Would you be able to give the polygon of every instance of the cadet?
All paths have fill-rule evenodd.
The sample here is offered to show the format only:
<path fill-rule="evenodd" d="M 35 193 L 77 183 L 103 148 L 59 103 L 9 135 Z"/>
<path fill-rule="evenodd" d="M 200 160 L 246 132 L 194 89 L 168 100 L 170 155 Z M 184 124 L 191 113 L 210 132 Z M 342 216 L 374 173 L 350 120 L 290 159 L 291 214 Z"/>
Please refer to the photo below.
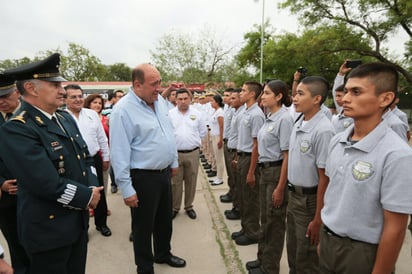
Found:
<path fill-rule="evenodd" d="M 18 188 L 16 179 L 12 177 L 7 170 L 1 172 L 0 177 L 0 187 L 3 194 L 2 198 L 0 200 L 0 228 L 7 242 L 10 254 L 12 265 L 16 274 L 25 273 L 28 267 L 29 260 L 25 251 L 19 242 L 17 232 L 17 196 L 16 196 Z M 16 87 L 14 79 L 0 74 L 0 124 L 4 124 L 8 120 L 17 112 L 20 106 L 19 93 Z"/>
<path fill-rule="evenodd" d="M 409 172 L 412 165 L 412 150 L 389 126 L 386 120 L 382 120 L 382 114 L 394 100 L 397 91 L 398 73 L 394 67 L 381 63 L 370 63 L 359 66 L 350 72 L 345 88 L 346 94 L 343 98 L 343 105 L 346 115 L 354 119 L 354 124 L 345 131 L 335 136 L 329 145 L 326 173 L 331 180 L 325 194 L 324 207 L 321 213 L 325 231 L 321 234 L 320 253 L 320 273 L 389 273 L 394 270 L 395 264 L 403 242 L 408 218 L 408 214 L 412 213 L 412 179 Z"/>
<path fill-rule="evenodd" d="M 288 207 L 287 224 L 287 248 L 290 273 L 318 273 L 318 257 L 316 253 L 316 246 L 319 241 L 319 235 L 321 223 L 320 212 L 323 205 L 323 196 L 328 180 L 324 172 L 327 154 L 327 147 L 334 133 L 332 124 L 321 110 L 321 106 L 325 99 L 328 91 L 328 83 L 324 78 L 317 76 L 310 76 L 303 79 L 297 87 L 297 92 L 293 99 L 296 110 L 304 115 L 295 123 L 290 139 L 290 143 L 288 163 L 288 186 L 290 194 Z"/>
<path fill-rule="evenodd" d="M 258 106 L 257 99 L 260 95 L 262 91 L 262 87 L 259 82 L 249 81 L 243 85 L 240 95 L 241 102 L 245 104 L 245 108 L 239 121 L 238 128 L 237 161 L 237 166 L 239 174 L 239 178 L 241 195 L 241 225 L 242 229 L 235 239 L 236 244 L 241 245 L 248 245 L 257 243 L 260 237 L 259 202 L 259 171 L 257 168 L 258 152 L 257 135 L 264 122 L 265 117 L 262 111 Z"/>
<path fill-rule="evenodd" d="M 59 75 L 59 54 L 54 54 L 43 60 L 5 71 L 5 75 L 14 77 L 17 81 L 16 85 L 23 97 L 22 105 L 18 114 L 0 128 L 0 158 L 18 184 L 17 221 L 19 239 L 30 259 L 29 274 L 56 273 L 85 274 L 85 268 L 87 251 L 88 207 L 95 208 L 100 198 L 99 191 L 103 189 L 97 187 L 97 178 L 85 143 L 72 117 L 67 112 L 58 110 L 63 103 L 65 92 L 60 83 L 66 80 Z"/>
<path fill-rule="evenodd" d="M 233 206 L 231 210 L 226 210 L 225 213 L 226 218 L 232 220 L 236 220 L 240 219 L 241 197 L 241 188 L 239 180 L 239 174 L 236 165 L 235 159 L 237 158 L 236 156 L 238 140 L 238 125 L 242 116 L 242 114 L 246 106 L 240 102 L 240 93 L 242 89 L 238 88 L 233 90 L 230 97 L 230 106 L 234 110 L 231 121 L 230 128 L 230 132 L 227 144 L 228 148 L 228 152 L 230 160 L 229 167 L 233 176 L 234 183 L 231 190 L 232 202 Z M 236 231 L 232 237 L 232 239 L 236 238 Z"/>
<path fill-rule="evenodd" d="M 265 85 L 261 100 L 262 105 L 268 109 L 269 113 L 263 126 L 259 131 L 258 136 L 258 148 L 259 156 L 258 165 L 260 169 L 260 207 L 262 234 L 262 238 L 258 244 L 258 260 L 247 263 L 246 266 L 253 269 L 248 273 L 260 274 L 258 273 L 269 273 L 274 274 L 280 272 L 280 260 L 282 255 L 284 243 L 286 227 L 286 211 L 288 202 L 287 179 L 289 140 L 293 126 L 293 119 L 286 109 L 282 105 L 289 107 L 293 101 L 288 94 L 288 87 L 283 81 L 277 80 L 273 80 Z"/>

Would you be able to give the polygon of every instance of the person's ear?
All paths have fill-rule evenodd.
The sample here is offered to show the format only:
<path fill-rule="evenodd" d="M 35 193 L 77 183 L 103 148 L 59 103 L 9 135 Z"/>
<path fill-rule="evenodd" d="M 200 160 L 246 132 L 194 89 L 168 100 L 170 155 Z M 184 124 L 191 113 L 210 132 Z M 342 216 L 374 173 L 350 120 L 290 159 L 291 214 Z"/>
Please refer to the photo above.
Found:
<path fill-rule="evenodd" d="M 395 93 L 392 91 L 388 91 L 380 94 L 379 97 L 380 107 L 383 108 L 389 107 L 393 102 L 395 99 Z"/>
<path fill-rule="evenodd" d="M 37 97 L 38 93 L 35 83 L 34 83 L 30 81 L 26 81 L 23 86 L 25 91 L 26 91 L 26 93 L 32 96 L 33 96 Z"/>
<path fill-rule="evenodd" d="M 320 95 L 316 95 L 313 97 L 313 101 L 314 105 L 318 104 L 319 106 L 322 99 L 322 96 Z"/>

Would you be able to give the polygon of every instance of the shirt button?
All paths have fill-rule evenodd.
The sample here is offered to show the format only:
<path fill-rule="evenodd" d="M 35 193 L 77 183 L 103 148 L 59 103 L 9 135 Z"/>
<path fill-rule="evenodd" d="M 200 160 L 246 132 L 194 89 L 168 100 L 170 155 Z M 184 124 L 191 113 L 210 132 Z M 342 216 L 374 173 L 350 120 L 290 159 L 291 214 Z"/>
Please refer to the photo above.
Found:
<path fill-rule="evenodd" d="M 83 176 L 86 176 L 86 172 L 84 170 L 83 172 Z"/>
<path fill-rule="evenodd" d="M 53 215 L 49 215 L 48 219 L 49 217 L 49 220 L 52 220 L 56 217 Z"/>
<path fill-rule="evenodd" d="M 81 159 L 80 155 L 77 155 L 77 159 L 80 160 Z"/>

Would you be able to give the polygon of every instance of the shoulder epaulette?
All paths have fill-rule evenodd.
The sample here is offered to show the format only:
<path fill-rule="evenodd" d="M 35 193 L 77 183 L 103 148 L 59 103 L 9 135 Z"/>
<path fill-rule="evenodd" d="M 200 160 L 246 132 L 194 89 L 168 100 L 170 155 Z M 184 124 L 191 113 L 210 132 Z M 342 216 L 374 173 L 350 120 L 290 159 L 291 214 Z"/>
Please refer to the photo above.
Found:
<path fill-rule="evenodd" d="M 26 123 L 25 117 L 26 113 L 26 111 L 24 110 L 22 111 L 17 115 L 11 119 L 9 120 L 12 121 L 18 121 L 24 124 Z"/>

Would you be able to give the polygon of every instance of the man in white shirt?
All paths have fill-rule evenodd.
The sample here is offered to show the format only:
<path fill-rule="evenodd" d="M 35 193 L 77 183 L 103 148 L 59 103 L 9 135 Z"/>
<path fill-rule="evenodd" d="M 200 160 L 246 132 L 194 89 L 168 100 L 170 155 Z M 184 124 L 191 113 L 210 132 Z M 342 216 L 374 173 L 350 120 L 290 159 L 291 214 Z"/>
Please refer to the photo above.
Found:
<path fill-rule="evenodd" d="M 186 89 L 178 89 L 176 97 L 177 108 L 174 108 L 169 111 L 169 116 L 172 122 L 177 145 L 179 166 L 177 176 L 172 177 L 173 214 L 172 217 L 176 217 L 181 205 L 184 180 L 185 190 L 184 208 L 188 216 L 193 220 L 197 217 L 193 207 L 193 203 L 196 191 L 196 184 L 199 166 L 199 148 L 201 145 L 201 139 L 206 136 L 207 130 L 202 113 L 198 111 L 191 106 L 191 93 Z"/>
<path fill-rule="evenodd" d="M 108 141 L 106 136 L 100 119 L 98 115 L 94 110 L 83 108 L 84 99 L 83 96 L 83 91 L 79 85 L 69 85 L 65 87 L 67 99 L 66 100 L 67 109 L 76 122 L 83 137 L 88 147 L 89 153 L 94 159 L 95 166 L 98 176 L 99 186 L 103 186 L 103 171 L 108 169 L 109 165 L 109 152 Z M 99 203 L 94 211 L 96 229 L 104 236 L 111 236 L 111 231 L 107 224 L 107 203 L 104 190 L 100 192 L 101 198 Z"/>

